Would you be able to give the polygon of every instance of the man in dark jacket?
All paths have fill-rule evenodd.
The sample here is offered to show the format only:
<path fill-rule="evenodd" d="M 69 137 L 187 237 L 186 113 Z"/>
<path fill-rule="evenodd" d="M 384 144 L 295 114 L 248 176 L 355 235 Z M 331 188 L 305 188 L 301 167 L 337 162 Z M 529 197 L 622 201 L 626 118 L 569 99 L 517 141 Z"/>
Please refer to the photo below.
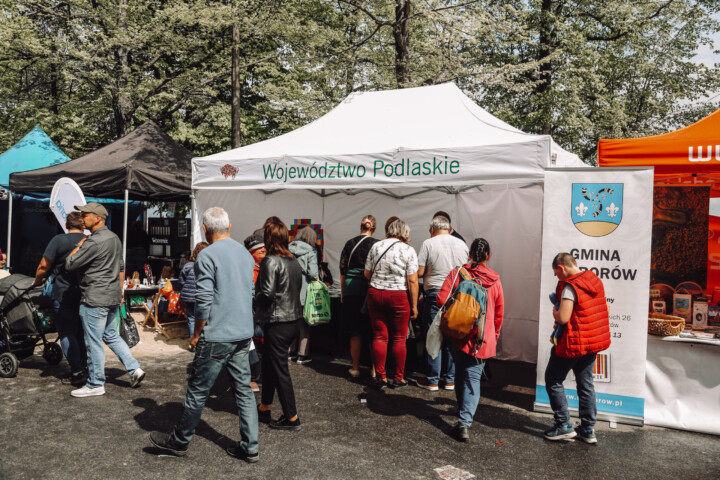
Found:
<path fill-rule="evenodd" d="M 577 437 L 586 443 L 593 444 L 598 443 L 594 431 L 597 413 L 595 394 L 593 382 L 593 371 L 597 353 L 610 347 L 609 314 L 602 282 L 591 270 L 580 271 L 573 256 L 568 253 L 559 253 L 553 260 L 553 270 L 559 281 L 556 293 L 560 301 L 559 308 L 552 309 L 555 322 L 566 327 L 556 346 L 552 348 L 545 374 L 546 388 L 554 414 L 555 425 L 543 435 L 546 440 L 564 440 Z M 570 370 L 575 373 L 581 425 L 575 430 L 570 422 L 567 399 L 563 383 Z"/>
<path fill-rule="evenodd" d="M 150 434 L 150 440 L 155 446 L 176 456 L 184 456 L 198 424 L 206 401 L 221 370 L 225 367 L 230 376 L 239 413 L 241 442 L 227 449 L 228 454 L 251 463 L 258 461 L 258 416 L 255 398 L 250 385 L 251 377 L 249 354 L 253 332 L 252 301 L 252 274 L 253 258 L 245 248 L 230 237 L 231 226 L 228 215 L 221 207 L 207 209 L 203 215 L 203 228 L 207 240 L 210 245 L 199 253 L 195 262 L 196 289 L 195 302 L 196 325 L 190 343 L 196 350 L 181 417 L 170 433 L 154 432 Z"/>
<path fill-rule="evenodd" d="M 71 369 L 71 376 L 62 379 L 62 384 L 70 384 L 78 387 L 84 385 L 87 378 L 87 353 L 84 340 L 84 333 L 81 319 L 79 315 L 80 295 L 78 276 L 65 270 L 64 266 L 67 256 L 75 247 L 78 242 L 84 238 L 82 217 L 80 212 L 73 211 L 68 214 L 66 218 L 67 233 L 57 235 L 49 243 L 37 268 L 33 285 L 37 286 L 42 285 L 44 281 L 52 282 L 53 319 L 60 339 L 60 343 Z"/>
<path fill-rule="evenodd" d="M 65 262 L 65 269 L 69 272 L 82 272 L 80 284 L 81 296 L 80 313 L 83 323 L 86 345 L 88 352 L 88 379 L 86 385 L 70 393 L 74 397 L 84 397 L 104 395 L 105 376 L 104 372 L 105 354 L 103 342 L 117 355 L 127 370 L 131 378 L 131 387 L 136 388 L 145 377 L 145 373 L 131 353 L 126 343 L 117 335 L 116 320 L 119 306 L 123 300 L 122 286 L 124 281 L 124 268 L 122 254 L 122 244 L 119 238 L 104 225 L 108 214 L 107 210 L 99 203 L 93 202 L 74 208 L 82 214 L 84 228 L 92 231 L 91 235 L 80 240 Z"/>

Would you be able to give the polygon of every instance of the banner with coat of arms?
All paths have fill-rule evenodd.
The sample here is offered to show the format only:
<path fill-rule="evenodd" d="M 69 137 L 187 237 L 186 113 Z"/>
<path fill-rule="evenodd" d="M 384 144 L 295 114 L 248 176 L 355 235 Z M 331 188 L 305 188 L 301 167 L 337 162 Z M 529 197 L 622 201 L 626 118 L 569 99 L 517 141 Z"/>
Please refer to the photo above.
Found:
<path fill-rule="evenodd" d="M 566 170 L 556 169 L 546 171 L 544 204 L 538 354 L 535 410 L 551 412 L 544 377 L 552 346 L 550 338 L 554 328 L 553 305 L 548 297 L 556 289 L 557 281 L 552 269 L 553 258 L 560 252 L 571 252 L 581 270 L 590 269 L 603 281 L 610 315 L 611 347 L 598 354 L 594 369 L 596 400 L 599 419 L 637 424 L 643 421 L 644 401 L 653 204 L 653 169 L 601 169 Z M 571 413 L 579 407 L 574 375 L 570 372 L 564 384 Z"/>

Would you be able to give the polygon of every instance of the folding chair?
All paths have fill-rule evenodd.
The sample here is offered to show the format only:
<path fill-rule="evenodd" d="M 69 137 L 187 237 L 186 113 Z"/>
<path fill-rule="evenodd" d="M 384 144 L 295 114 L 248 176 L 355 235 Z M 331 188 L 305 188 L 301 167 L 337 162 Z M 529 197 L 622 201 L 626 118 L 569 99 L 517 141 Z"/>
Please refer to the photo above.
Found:
<path fill-rule="evenodd" d="M 143 327 L 152 320 L 151 326 L 153 326 L 159 330 L 167 339 L 171 339 L 163 327 L 179 324 L 187 324 L 188 320 L 186 313 L 180 314 L 176 314 L 185 320 L 178 320 L 167 322 L 159 322 L 160 315 L 158 311 L 158 306 L 160 299 L 163 295 L 160 291 L 154 297 L 152 302 L 149 307 L 147 302 L 143 304 L 146 311 L 145 319 L 142 325 Z"/>

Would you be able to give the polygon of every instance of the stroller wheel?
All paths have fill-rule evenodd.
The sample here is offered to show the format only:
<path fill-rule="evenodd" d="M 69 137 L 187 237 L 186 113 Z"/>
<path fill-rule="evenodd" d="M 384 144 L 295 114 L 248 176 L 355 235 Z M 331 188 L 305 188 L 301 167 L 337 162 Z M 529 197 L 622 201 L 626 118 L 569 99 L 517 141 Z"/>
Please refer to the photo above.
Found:
<path fill-rule="evenodd" d="M 0 377 L 6 378 L 10 378 L 15 376 L 18 370 L 19 366 L 19 361 L 15 355 L 6 351 L 5 353 L 0 354 Z"/>
<path fill-rule="evenodd" d="M 46 343 L 43 353 L 43 357 L 48 363 L 53 365 L 57 364 L 61 361 L 63 357 L 63 353 L 61 347 L 56 343 Z"/>

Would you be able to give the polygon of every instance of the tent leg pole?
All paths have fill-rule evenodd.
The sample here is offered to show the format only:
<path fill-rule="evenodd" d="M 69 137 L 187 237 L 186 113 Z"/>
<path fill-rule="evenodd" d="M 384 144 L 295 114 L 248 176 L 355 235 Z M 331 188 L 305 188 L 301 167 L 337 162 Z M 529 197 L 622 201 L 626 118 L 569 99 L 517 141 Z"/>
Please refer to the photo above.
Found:
<path fill-rule="evenodd" d="M 9 270 L 11 266 L 11 244 L 12 224 L 13 202 L 13 195 L 11 190 L 8 190 L 9 197 L 8 210 L 7 242 L 6 255 L 6 268 Z"/>
<path fill-rule="evenodd" d="M 126 262 L 127 240 L 127 235 L 128 213 L 128 203 L 129 193 L 127 189 L 125 189 L 124 194 L 124 211 L 123 234 L 123 264 L 126 268 Z"/>
<path fill-rule="evenodd" d="M 191 202 L 191 217 L 190 240 L 190 248 L 191 252 L 194 248 L 195 242 L 195 230 L 194 230 L 196 218 L 196 214 L 195 209 L 196 209 L 195 198 L 195 191 L 191 190 L 190 200 Z"/>

